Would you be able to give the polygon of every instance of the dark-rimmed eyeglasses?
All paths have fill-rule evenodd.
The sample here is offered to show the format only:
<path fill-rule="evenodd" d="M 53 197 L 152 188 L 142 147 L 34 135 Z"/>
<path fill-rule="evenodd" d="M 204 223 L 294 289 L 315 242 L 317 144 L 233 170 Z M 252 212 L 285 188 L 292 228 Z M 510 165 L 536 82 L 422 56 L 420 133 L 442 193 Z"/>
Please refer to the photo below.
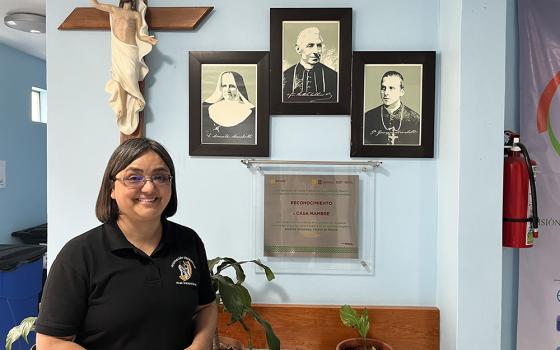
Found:
<path fill-rule="evenodd" d="M 143 187 L 147 181 L 152 181 L 153 184 L 159 186 L 165 186 L 171 184 L 173 177 L 172 175 L 154 175 L 150 176 L 134 175 L 118 178 L 113 178 L 113 181 L 119 180 L 127 187 L 136 188 Z"/>

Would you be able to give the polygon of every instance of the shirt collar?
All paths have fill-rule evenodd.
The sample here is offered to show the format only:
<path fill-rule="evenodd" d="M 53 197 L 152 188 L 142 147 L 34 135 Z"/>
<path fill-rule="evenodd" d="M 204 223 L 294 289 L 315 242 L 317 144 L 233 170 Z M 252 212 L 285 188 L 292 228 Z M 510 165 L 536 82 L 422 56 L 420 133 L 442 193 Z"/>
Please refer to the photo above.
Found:
<path fill-rule="evenodd" d="M 135 249 L 135 247 L 128 241 L 119 227 L 116 220 L 110 220 L 103 225 L 105 230 L 107 242 L 111 251 L 115 251 L 125 249 Z M 166 218 L 162 218 L 162 238 L 156 250 L 159 250 L 162 245 L 166 245 L 170 243 L 174 242 L 174 238 L 169 229 L 169 223 Z"/>

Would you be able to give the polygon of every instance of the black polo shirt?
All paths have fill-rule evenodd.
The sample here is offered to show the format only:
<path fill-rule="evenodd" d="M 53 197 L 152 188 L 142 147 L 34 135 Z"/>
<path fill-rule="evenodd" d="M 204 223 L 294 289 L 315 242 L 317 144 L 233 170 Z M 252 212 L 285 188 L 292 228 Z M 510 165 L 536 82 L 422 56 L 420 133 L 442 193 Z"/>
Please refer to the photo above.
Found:
<path fill-rule="evenodd" d="M 204 245 L 196 233 L 187 227 L 163 220 L 163 233 L 161 242 L 151 256 L 134 247 L 125 237 L 115 222 L 106 223 L 70 240 L 59 253 L 49 272 L 42 299 L 41 308 L 36 326 L 37 332 L 55 337 L 76 335 L 76 342 L 88 350 L 135 349 L 150 349 L 175 350 L 184 349 L 191 344 L 193 336 L 193 315 L 197 306 L 207 304 L 214 300 L 215 294 L 211 284 Z"/>

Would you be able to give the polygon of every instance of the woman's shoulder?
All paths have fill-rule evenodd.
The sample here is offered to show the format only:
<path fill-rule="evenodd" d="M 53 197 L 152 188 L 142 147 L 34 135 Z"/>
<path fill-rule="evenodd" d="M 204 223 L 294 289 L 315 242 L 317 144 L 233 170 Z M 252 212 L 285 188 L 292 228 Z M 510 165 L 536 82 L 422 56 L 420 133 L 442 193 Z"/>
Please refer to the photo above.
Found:
<path fill-rule="evenodd" d="M 75 274 L 83 276 L 87 276 L 91 266 L 95 264 L 96 259 L 103 259 L 99 253 L 99 247 L 102 242 L 102 224 L 94 228 L 74 237 L 64 244 L 54 259 L 52 264 L 51 271 L 58 271 L 60 268 L 74 271 Z"/>
<path fill-rule="evenodd" d="M 200 238 L 196 232 L 192 229 L 188 227 L 171 221 L 167 221 L 168 229 L 169 234 L 176 238 L 185 240 L 200 239 Z"/>
<path fill-rule="evenodd" d="M 57 256 L 61 258 L 71 259 L 79 256 L 83 256 L 89 251 L 93 250 L 101 244 L 102 238 L 102 234 L 104 225 L 102 224 L 72 238 L 67 242 L 63 246 Z"/>

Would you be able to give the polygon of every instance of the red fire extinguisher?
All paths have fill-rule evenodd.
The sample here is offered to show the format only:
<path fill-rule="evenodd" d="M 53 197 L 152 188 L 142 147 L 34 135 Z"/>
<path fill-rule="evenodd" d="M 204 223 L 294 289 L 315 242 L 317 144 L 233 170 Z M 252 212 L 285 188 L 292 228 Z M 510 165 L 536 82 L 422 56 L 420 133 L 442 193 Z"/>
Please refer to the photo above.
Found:
<path fill-rule="evenodd" d="M 520 141 L 519 134 L 509 131 L 505 131 L 506 141 L 505 148 L 506 152 L 504 162 L 503 195 L 503 247 L 524 248 L 533 247 L 534 239 L 538 237 L 538 225 L 537 202 L 534 169 L 536 163 L 530 159 L 529 155 L 525 146 Z"/>

